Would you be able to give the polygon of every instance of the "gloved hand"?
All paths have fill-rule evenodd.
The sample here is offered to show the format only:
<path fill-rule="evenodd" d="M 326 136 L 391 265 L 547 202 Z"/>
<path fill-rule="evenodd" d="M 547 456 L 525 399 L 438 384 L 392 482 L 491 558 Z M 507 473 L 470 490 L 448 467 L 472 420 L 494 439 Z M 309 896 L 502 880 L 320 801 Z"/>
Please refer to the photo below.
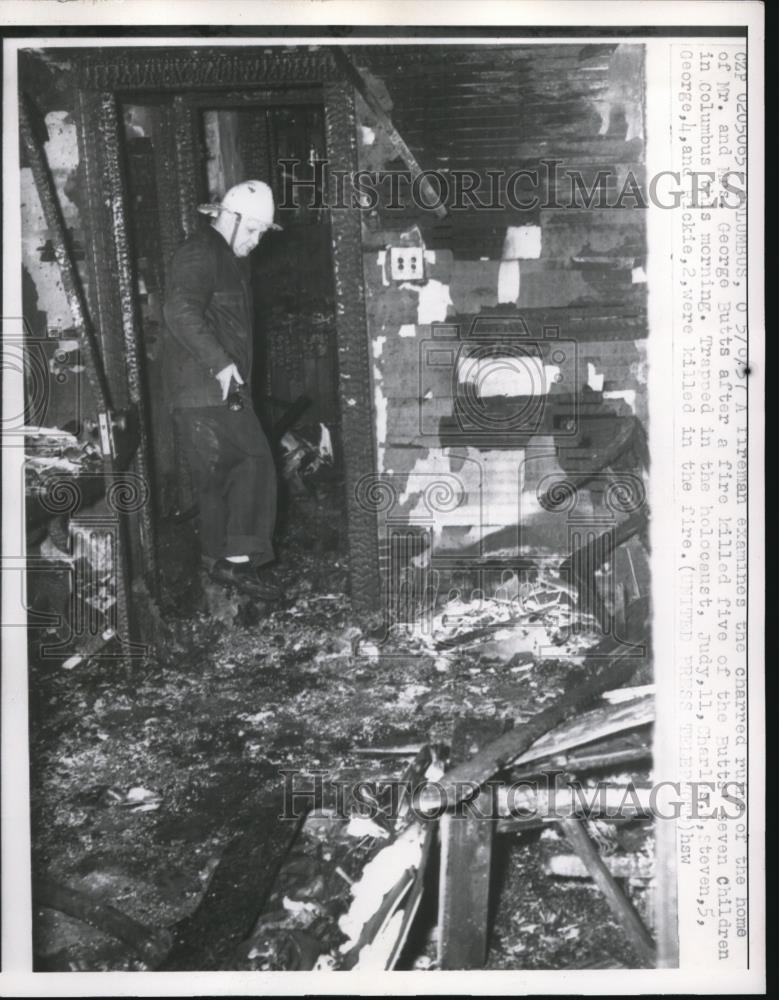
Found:
<path fill-rule="evenodd" d="M 235 364 L 230 364 L 218 372 L 215 376 L 219 382 L 222 389 L 222 400 L 226 400 L 231 388 L 231 384 L 233 380 L 239 385 L 243 385 L 244 381 L 240 375 Z"/>

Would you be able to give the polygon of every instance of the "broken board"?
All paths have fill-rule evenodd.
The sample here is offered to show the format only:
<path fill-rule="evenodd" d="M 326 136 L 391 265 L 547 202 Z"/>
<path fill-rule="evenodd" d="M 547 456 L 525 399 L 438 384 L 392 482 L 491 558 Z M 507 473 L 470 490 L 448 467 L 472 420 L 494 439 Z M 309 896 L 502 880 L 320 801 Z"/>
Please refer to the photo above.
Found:
<path fill-rule="evenodd" d="M 614 704 L 604 704 L 557 727 L 539 738 L 524 752 L 511 763 L 514 767 L 572 749 L 612 734 L 650 724 L 654 721 L 654 696 L 650 693 L 631 700 Z"/>

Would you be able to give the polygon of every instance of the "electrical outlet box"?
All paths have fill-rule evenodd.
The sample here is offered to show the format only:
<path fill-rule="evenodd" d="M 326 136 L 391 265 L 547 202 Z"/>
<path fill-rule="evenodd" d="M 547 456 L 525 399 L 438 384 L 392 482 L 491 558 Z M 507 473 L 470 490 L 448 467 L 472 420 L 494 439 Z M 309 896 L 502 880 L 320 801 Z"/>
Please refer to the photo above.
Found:
<path fill-rule="evenodd" d="M 393 281 L 423 281 L 425 277 L 424 272 L 424 247 L 390 247 L 389 252 L 390 276 Z"/>

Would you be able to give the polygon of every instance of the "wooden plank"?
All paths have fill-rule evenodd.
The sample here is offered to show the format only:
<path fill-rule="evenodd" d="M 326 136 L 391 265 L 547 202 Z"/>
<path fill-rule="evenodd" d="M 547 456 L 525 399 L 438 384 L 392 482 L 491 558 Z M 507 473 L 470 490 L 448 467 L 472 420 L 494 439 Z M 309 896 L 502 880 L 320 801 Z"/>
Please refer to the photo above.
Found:
<path fill-rule="evenodd" d="M 639 915 L 612 875 L 588 835 L 582 821 L 576 818 L 565 818 L 560 821 L 561 828 L 583 863 L 594 882 L 603 893 L 612 911 L 623 929 L 644 967 L 654 967 L 656 963 L 656 954 L 654 942 Z"/>
<path fill-rule="evenodd" d="M 144 369 L 143 337 L 136 293 L 136 276 L 131 248 L 132 242 L 128 216 L 129 201 L 127 185 L 127 175 L 120 133 L 121 123 L 119 104 L 114 94 L 105 93 L 100 100 L 100 120 L 97 124 L 101 139 L 104 194 L 110 207 L 114 261 L 113 282 L 117 287 L 121 309 L 120 316 L 128 399 L 133 412 L 132 422 L 137 428 L 139 444 L 132 458 L 132 470 L 144 483 L 155 486 L 146 395 L 148 381 Z M 127 513 L 128 520 L 135 528 L 131 543 L 131 554 L 142 568 L 144 581 L 153 598 L 159 596 L 159 575 L 157 561 L 156 526 L 152 517 L 151 504 L 147 501 L 138 508 Z M 136 576 L 131 558 L 130 569 L 135 584 Z"/>
<path fill-rule="evenodd" d="M 484 964 L 487 951 L 490 879 L 495 821 L 466 815 L 443 814 L 440 822 L 441 850 L 438 920 L 438 958 L 440 970 L 481 968 Z"/>
<path fill-rule="evenodd" d="M 563 769 L 566 773 L 579 774 L 609 768 L 617 770 L 633 764 L 639 765 L 652 761 L 651 740 L 651 732 L 646 735 L 647 744 L 627 747 L 621 750 L 613 751 L 599 750 L 594 747 L 588 752 L 584 750 L 563 755 L 545 757 L 531 765 L 512 769 L 511 777 L 514 782 L 531 776 L 542 775 L 553 767 Z"/>
<path fill-rule="evenodd" d="M 583 745 L 612 734 L 646 725 L 655 720 L 654 695 L 645 695 L 632 701 L 615 705 L 600 706 L 547 733 L 536 741 L 514 761 L 514 765 L 520 765 Z"/>
<path fill-rule="evenodd" d="M 653 859 L 644 854 L 638 853 L 608 856 L 602 859 L 605 866 L 614 878 L 632 878 L 649 879 L 653 878 L 655 868 Z M 545 874 L 554 877 L 570 879 L 585 879 L 590 877 L 590 873 L 578 854 L 558 854 L 552 856 L 545 862 L 543 869 Z"/>
<path fill-rule="evenodd" d="M 469 788 L 474 795 L 476 790 L 493 775 L 525 753 L 540 737 L 573 716 L 581 713 L 584 707 L 607 690 L 624 685 L 636 668 L 636 659 L 623 654 L 617 655 L 603 666 L 592 666 L 592 672 L 587 679 L 573 686 L 553 705 L 537 714 L 527 722 L 504 734 L 486 746 L 466 762 L 453 768 L 427 793 L 424 789 L 419 797 L 419 807 L 422 811 L 439 812 L 444 808 L 453 809 L 465 796 Z"/>
<path fill-rule="evenodd" d="M 481 968 L 485 962 L 488 942 L 490 878 L 493 840 L 497 827 L 496 820 L 472 816 L 467 809 L 460 814 L 445 815 L 440 824 L 440 860 L 438 914 L 438 960 L 441 969 Z M 451 737 L 450 759 L 455 762 L 464 760 L 474 749 L 488 744 L 505 726 L 496 719 L 465 717 L 455 724 Z"/>

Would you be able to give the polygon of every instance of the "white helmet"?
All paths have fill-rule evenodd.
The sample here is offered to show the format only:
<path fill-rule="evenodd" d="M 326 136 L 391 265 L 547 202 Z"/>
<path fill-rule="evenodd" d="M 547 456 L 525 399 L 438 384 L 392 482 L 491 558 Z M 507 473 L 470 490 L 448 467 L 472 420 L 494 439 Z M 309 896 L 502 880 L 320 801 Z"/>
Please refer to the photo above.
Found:
<path fill-rule="evenodd" d="M 219 204 L 206 204 L 198 206 L 198 212 L 215 217 L 223 210 L 237 216 L 237 221 L 255 220 L 271 229 L 282 230 L 281 226 L 273 222 L 275 205 L 272 190 L 264 181 L 250 180 L 235 185 L 228 190 Z"/>

